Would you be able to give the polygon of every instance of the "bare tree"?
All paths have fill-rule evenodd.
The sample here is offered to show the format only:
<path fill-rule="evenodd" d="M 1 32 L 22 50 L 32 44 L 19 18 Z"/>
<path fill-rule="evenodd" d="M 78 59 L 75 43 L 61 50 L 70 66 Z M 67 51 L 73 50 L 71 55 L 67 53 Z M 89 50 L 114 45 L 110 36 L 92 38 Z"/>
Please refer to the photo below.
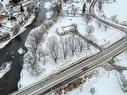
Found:
<path fill-rule="evenodd" d="M 34 37 L 29 37 L 29 39 L 27 41 L 28 47 L 31 52 L 32 50 L 32 53 L 36 53 L 37 47 L 37 45 L 34 39 L 32 38 Z"/>
<path fill-rule="evenodd" d="M 97 22 L 99 29 L 102 25 L 102 23 L 98 21 Z"/>
<path fill-rule="evenodd" d="M 79 37 L 76 38 L 77 44 L 78 48 L 79 46 L 79 51 L 82 52 L 84 47 L 86 46 L 86 42 Z"/>
<path fill-rule="evenodd" d="M 58 41 L 57 37 L 53 36 L 51 37 L 47 40 L 47 48 L 49 52 L 50 55 L 55 62 L 56 64 L 59 56 L 59 48 Z"/>
<path fill-rule="evenodd" d="M 86 13 L 85 15 L 85 19 L 87 26 L 88 24 L 91 20 L 91 17 L 89 13 Z"/>
<path fill-rule="evenodd" d="M 102 0 L 99 0 L 98 3 L 99 12 L 100 11 L 102 11 Z"/>
<path fill-rule="evenodd" d="M 89 36 L 94 32 L 94 27 L 91 25 L 87 25 L 86 27 L 86 31 Z"/>
<path fill-rule="evenodd" d="M 48 54 L 43 50 L 45 49 L 40 49 L 40 47 L 37 51 L 38 59 L 40 62 L 42 57 L 43 58 L 43 62 L 45 66 L 46 61 L 46 57 Z"/>
<path fill-rule="evenodd" d="M 114 21 L 116 21 L 117 17 L 117 15 L 113 15 L 112 17 L 111 15 L 111 20 Z"/>
<path fill-rule="evenodd" d="M 34 29 L 36 30 L 31 31 L 31 33 L 28 38 L 27 43 L 33 52 L 34 53 L 36 54 L 37 47 L 40 42 L 40 41 L 42 38 L 43 32 L 41 31 L 44 31 L 39 28 Z"/>
<path fill-rule="evenodd" d="M 39 67 L 36 59 L 36 55 L 33 53 L 26 53 L 24 57 L 24 63 L 28 64 L 27 65 L 27 70 L 33 75 L 39 75 Z"/>
<path fill-rule="evenodd" d="M 62 51 L 64 59 L 66 59 L 67 56 L 69 51 L 69 45 L 68 47 L 69 42 L 68 44 L 68 38 L 65 36 L 66 37 L 62 37 L 60 40 Z"/>
<path fill-rule="evenodd" d="M 110 27 L 106 24 L 103 25 L 103 26 L 105 30 L 106 32 L 108 27 Z"/>
<path fill-rule="evenodd" d="M 54 21 L 51 19 L 47 20 L 46 19 L 43 23 L 45 26 L 46 31 L 48 29 L 53 25 Z"/>
<path fill-rule="evenodd" d="M 70 50 L 72 55 L 74 55 L 76 51 L 77 46 L 76 41 L 76 39 L 74 35 L 71 35 L 68 42 L 69 42 L 69 48 Z"/>
<path fill-rule="evenodd" d="M 92 34 L 94 31 L 94 27 L 91 25 L 87 25 L 86 32 L 88 33 L 86 35 L 87 39 L 92 40 L 93 39 L 93 35 Z M 90 44 L 87 43 L 87 49 L 89 49 Z"/>
<path fill-rule="evenodd" d="M 91 0 L 86 0 L 86 2 L 91 3 Z"/>

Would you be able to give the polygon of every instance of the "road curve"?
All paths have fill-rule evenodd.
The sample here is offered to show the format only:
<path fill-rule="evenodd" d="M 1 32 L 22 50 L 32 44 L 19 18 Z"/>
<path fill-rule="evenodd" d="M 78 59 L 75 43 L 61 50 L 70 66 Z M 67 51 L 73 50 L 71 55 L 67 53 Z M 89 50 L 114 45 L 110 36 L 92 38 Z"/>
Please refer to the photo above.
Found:
<path fill-rule="evenodd" d="M 127 27 L 119 24 L 111 21 L 112 20 L 105 19 L 98 15 L 95 8 L 96 2 L 99 0 L 93 0 L 93 1 L 90 6 L 89 11 L 91 16 L 95 18 L 97 20 L 112 27 L 116 29 L 120 30 L 127 34 Z"/>
<path fill-rule="evenodd" d="M 73 65 L 69 68 L 64 70 L 60 73 L 53 75 L 34 84 L 26 88 L 20 90 L 16 92 L 11 94 L 12 95 L 38 95 L 42 94 L 43 95 L 47 92 L 52 91 L 50 90 L 59 84 L 65 81 L 67 81 L 71 79 L 69 78 L 73 78 L 78 75 L 78 74 L 83 72 L 82 69 L 86 66 L 90 68 L 97 65 L 105 63 L 112 59 L 112 57 L 126 50 L 127 48 L 127 43 L 126 45 L 127 39 L 127 37 L 122 38 L 124 39 L 119 40 L 119 41 L 108 48 L 104 50 L 103 51 L 98 53 L 94 56 L 90 57 L 89 59 L 85 59 L 85 58 L 82 60 L 80 60 L 74 63 L 76 65 Z M 94 5 L 96 4 L 97 0 L 94 0 L 91 5 L 90 8 L 91 15 L 96 19 L 102 22 L 120 30 L 125 29 L 125 28 L 121 26 L 117 26 L 117 25 L 104 20 L 102 18 L 98 17 L 94 11 Z"/>

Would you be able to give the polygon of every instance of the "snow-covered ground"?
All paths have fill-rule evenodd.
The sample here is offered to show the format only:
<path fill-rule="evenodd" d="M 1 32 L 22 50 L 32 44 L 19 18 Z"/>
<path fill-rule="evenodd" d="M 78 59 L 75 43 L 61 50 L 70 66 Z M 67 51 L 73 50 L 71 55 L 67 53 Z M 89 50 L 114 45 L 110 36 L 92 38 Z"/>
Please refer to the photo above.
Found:
<path fill-rule="evenodd" d="M 48 76 L 60 71 L 61 70 L 64 68 L 65 68 L 71 65 L 76 61 L 79 60 L 86 58 L 97 53 L 100 50 L 98 50 L 92 46 L 90 44 L 90 49 L 86 49 L 82 51 L 84 52 L 80 53 L 78 51 L 75 56 L 69 55 L 68 56 L 66 60 L 60 59 L 57 63 L 53 63 L 55 62 L 49 57 L 45 60 L 47 61 L 44 65 L 43 63 L 43 58 L 41 58 L 42 61 L 39 61 L 39 65 L 41 70 L 40 69 L 41 74 L 38 76 L 32 76 L 30 72 L 29 72 L 27 68 L 28 68 L 28 66 L 26 62 L 23 67 L 24 67 L 24 68 L 21 73 L 21 78 L 19 82 L 19 86 L 22 88 L 29 86 L 29 85 L 34 83 L 47 77 Z M 56 30 L 57 27 L 58 29 L 61 25 L 59 23 L 59 26 L 55 24 L 54 23 L 53 27 L 50 28 L 48 32 L 48 35 L 42 36 L 46 39 L 43 39 L 41 43 L 40 43 L 38 47 L 43 50 L 45 48 L 47 50 L 49 49 L 46 47 L 47 39 L 48 39 L 53 36 L 57 36 L 55 37 L 59 39 L 61 38 L 57 35 Z M 26 46 L 29 48 L 28 44 L 26 42 Z M 26 55 L 26 57 L 28 53 L 28 56 L 30 52 L 29 51 Z M 40 27 L 36 28 L 34 29 L 39 29 Z M 32 32 L 36 32 L 37 30 L 36 31 L 32 31 Z M 66 23 L 65 25 L 67 25 Z"/>
<path fill-rule="evenodd" d="M 127 21 L 127 12 L 125 11 L 127 7 L 126 3 L 127 5 L 127 0 L 115 0 L 117 2 L 110 3 L 106 4 L 108 3 L 103 4 L 103 9 L 104 13 L 107 17 L 111 18 L 111 16 L 117 15 L 117 20 L 118 18 L 120 22 Z M 113 0 L 112 0 L 112 1 L 113 1 Z"/>
<path fill-rule="evenodd" d="M 89 79 L 87 79 L 87 81 L 82 85 L 78 88 L 70 92 L 69 92 L 66 94 L 64 95 L 126 95 L 127 93 L 124 93 L 121 88 L 121 86 L 120 86 L 116 76 L 117 71 L 116 73 L 116 71 L 112 71 L 108 72 L 110 71 L 105 71 L 105 70 L 101 68 L 97 68 L 99 73 L 95 76 L 93 74 L 93 77 Z M 91 88 L 95 88 L 95 93 L 93 94 L 91 94 L 90 90 Z"/>
<path fill-rule="evenodd" d="M 8 5 L 10 0 L 0 0 L 0 3 L 2 3 L 4 7 L 5 11 L 6 9 L 6 5 Z"/>
<path fill-rule="evenodd" d="M 90 25 L 87 25 L 85 20 L 84 17 L 80 17 L 80 16 L 78 17 L 59 17 L 58 21 L 50 28 L 48 32 L 49 32 L 49 35 L 47 36 L 51 36 L 52 34 L 56 34 L 56 30 L 58 30 L 58 32 L 64 32 L 60 30 L 62 29 L 60 28 L 68 26 L 72 24 L 77 24 L 78 31 L 87 38 L 95 42 L 99 45 L 106 48 L 107 47 L 118 41 L 127 35 L 123 32 L 108 26 L 106 27 L 108 27 L 106 31 L 105 30 L 104 28 L 105 26 L 103 23 L 99 29 L 98 22 L 96 20 L 92 19 L 92 21 L 88 24 Z M 93 28 L 90 38 L 88 38 L 88 37 L 87 33 L 88 35 L 87 28 L 88 26 L 92 26 Z"/>
<path fill-rule="evenodd" d="M 127 35 L 123 32 L 109 26 L 108 25 L 106 31 L 105 28 L 105 24 L 101 24 L 101 26 L 99 29 L 98 23 L 101 23 L 96 21 L 96 20 L 94 20 L 90 22 L 89 25 L 93 26 L 92 38 L 90 39 L 94 41 L 99 45 L 106 48 L 107 47 L 120 40 L 121 39 Z M 85 34 L 83 33 L 83 35 L 87 35 Z M 86 28 L 88 27 L 87 25 Z"/>
<path fill-rule="evenodd" d="M 63 68 L 67 67 L 71 65 L 77 60 L 81 59 L 82 57 L 83 59 L 88 57 L 97 53 L 98 51 L 97 49 L 90 45 L 90 49 L 86 49 L 81 53 L 76 53 L 76 55 L 75 56 L 69 55 L 66 60 L 64 60 L 60 59 L 57 63 L 56 65 L 53 60 L 52 61 L 50 57 L 46 58 L 48 59 L 45 65 L 41 63 L 43 63 L 41 60 L 39 63 L 41 71 L 41 74 L 38 76 L 31 76 L 30 72 L 28 72 L 27 67 L 28 66 L 25 62 L 24 67 L 23 71 L 22 69 L 21 78 L 19 84 L 20 87 L 22 88 L 28 86 L 33 83 L 37 82 L 37 81 L 42 79 L 56 72 L 57 72 Z M 84 22 L 83 17 L 59 17 L 56 23 L 54 23 L 52 27 L 49 28 L 47 32 L 47 33 L 49 33 L 44 35 L 42 40 L 39 44 L 38 47 L 43 50 L 43 49 L 48 50 L 46 46 L 46 42 L 47 43 L 49 38 L 53 36 L 54 36 L 59 39 L 62 38 L 56 33 L 59 32 L 60 32 L 61 28 L 64 27 L 65 27 L 74 23 L 76 23 L 78 26 L 78 30 L 83 31 L 85 31 L 85 28 L 83 27 L 85 24 L 85 20 Z M 40 32 L 44 32 L 43 27 L 39 26 L 41 27 L 36 28 L 29 33 L 31 33 L 35 31 L 35 32 L 39 30 L 43 30 Z M 47 8 L 52 5 L 48 3 L 50 2 L 46 2 L 46 3 L 45 7 Z M 30 48 L 29 47 L 29 45 L 26 41 L 26 47 Z M 27 54 L 30 53 L 29 51 Z M 29 36 L 28 39 L 29 41 Z"/>
<path fill-rule="evenodd" d="M 83 53 L 79 54 L 78 54 L 75 56 L 74 57 L 72 56 L 69 58 L 65 60 L 60 60 L 56 65 L 50 58 L 48 61 L 45 65 L 41 63 L 39 65 L 41 70 L 41 74 L 38 76 L 32 76 L 30 72 L 29 72 L 27 68 L 28 68 L 27 64 L 24 64 L 23 68 L 24 68 L 21 73 L 21 78 L 18 84 L 21 88 L 27 87 L 28 86 L 34 83 L 47 77 L 62 70 L 64 68 L 66 68 L 72 65 L 72 63 L 75 63 L 75 61 L 83 59 L 95 54 L 96 52 L 97 54 L 97 50 L 93 47 L 91 45 L 90 49 L 91 48 L 90 50 L 85 50 Z"/>
<path fill-rule="evenodd" d="M 67 15 L 72 16 L 73 16 L 73 14 L 77 15 L 81 15 L 82 14 L 83 4 L 87 1 L 85 0 L 74 0 L 72 1 L 68 1 L 68 3 L 64 3 L 62 4 L 63 10 L 63 14 L 69 16 Z"/>
<path fill-rule="evenodd" d="M 114 58 L 115 62 L 115 64 L 122 66 L 127 67 L 127 51 L 125 51 L 123 52 Z"/>
<path fill-rule="evenodd" d="M 26 30 L 26 25 L 27 27 L 30 23 L 31 24 L 35 17 L 34 13 L 32 16 L 31 15 L 29 19 L 28 19 L 26 24 L 20 27 L 20 28 L 19 32 L 15 35 L 13 35 L 13 31 L 7 31 L 7 29 L 4 31 L 7 32 L 11 35 L 11 38 L 8 40 L 4 42 L 0 43 L 0 49 L 4 47 L 13 39 L 17 36 L 22 33 Z M 10 22 L 9 27 L 11 25 L 12 26 Z"/>
<path fill-rule="evenodd" d="M 30 25 L 34 19 L 35 18 L 35 14 L 33 11 L 33 14 L 32 12 L 30 16 L 28 13 L 27 9 L 26 11 L 27 8 L 26 7 L 22 7 L 24 8 L 24 13 L 23 14 L 25 15 L 20 14 L 19 10 L 20 12 L 20 10 L 17 9 L 19 8 L 13 8 L 12 12 L 13 11 L 14 12 L 12 16 L 13 16 L 17 19 L 15 20 L 8 20 L 8 17 L 5 17 L 5 19 L 1 19 L 0 24 L 1 22 L 2 26 L 0 29 L 1 34 L 4 33 L 2 34 L 7 33 L 10 35 L 10 38 L 5 41 L 0 43 L 0 48 L 2 48 L 7 45 L 10 41 L 20 34 L 26 30 L 26 26 Z M 3 3 L 1 0 L 0 3 L 1 1 L 3 5 L 4 5 L 8 4 L 9 0 L 3 0 Z M 29 4 L 35 2 L 33 3 L 37 3 L 34 1 L 28 1 L 27 3 Z M 25 18 L 29 15 L 29 17 L 28 19 Z M 17 7 L 19 7 L 18 4 Z M 26 22 L 25 20 L 26 19 Z"/>
<path fill-rule="evenodd" d="M 107 47 L 112 44 L 124 37 L 126 35 L 122 32 L 117 30 L 110 27 L 109 26 L 105 32 L 104 27 L 106 25 L 101 24 L 101 25 L 100 29 L 97 23 L 98 23 L 95 19 L 91 19 L 87 26 L 86 19 L 80 15 L 76 16 L 67 16 L 62 15 L 62 16 L 58 18 L 58 19 L 47 31 L 42 37 L 42 39 L 38 45 L 38 47 L 37 52 L 40 48 L 40 50 L 48 51 L 47 43 L 50 42 L 49 39 L 54 36 L 55 36 L 56 40 L 60 40 L 60 38 L 63 37 L 58 35 L 58 32 L 61 32 L 60 33 L 64 31 L 62 28 L 70 25 L 75 24 L 77 25 L 77 30 L 87 38 L 94 41 L 95 42 L 101 46 L 106 47 Z M 71 64 L 77 60 L 86 58 L 97 53 L 98 51 L 96 48 L 91 45 L 90 44 L 90 49 L 84 49 L 82 53 L 76 52 L 75 55 L 76 56 L 68 55 L 66 60 L 63 60 L 61 57 L 56 64 L 49 56 L 50 55 L 49 53 L 47 58 L 46 56 L 46 62 L 47 63 L 43 64 L 43 59 L 42 57 L 40 61 L 38 61 L 37 65 L 39 65 L 39 68 L 40 72 L 39 76 L 35 76 L 31 75 L 28 62 L 25 62 L 23 66 L 23 69 L 21 73 L 21 78 L 18 84 L 21 89 L 42 79 L 52 74 L 57 72 L 63 68 L 70 66 Z M 25 57 L 33 55 L 29 44 L 28 43 L 30 37 L 29 35 L 26 44 L 27 49 L 28 47 L 28 53 L 26 53 Z M 33 34 L 38 31 L 40 31 L 42 34 L 44 30 L 42 26 L 38 26 L 40 27 L 36 28 L 30 32 L 30 36 L 33 31 Z M 75 8 L 79 8 L 76 11 L 76 12 L 81 13 L 81 7 L 77 7 L 80 5 L 78 4 L 83 5 L 83 4 L 83 0 L 74 0 L 77 1 L 82 2 L 82 3 L 74 4 Z M 72 8 L 65 5 L 63 5 L 63 14 L 67 13 L 65 11 L 68 9 L 67 8 Z M 90 28 L 92 32 L 90 36 L 89 38 L 88 36 L 88 31 L 86 31 L 90 29 L 86 29 L 89 27 Z M 45 6 L 46 8 L 50 8 L 51 5 L 48 1 Z M 113 80 L 116 81 L 114 77 L 115 76 L 110 76 L 114 78 L 110 79 L 112 80 L 104 79 L 106 81 L 110 81 L 112 82 Z M 108 94 L 111 95 L 117 95 L 117 94 Z M 106 74 L 105 74 L 102 78 L 106 76 Z M 64 35 L 63 35 L 64 38 L 66 36 Z M 118 86 L 117 84 L 114 86 Z M 98 86 L 100 84 L 99 82 Z M 119 93 L 118 95 L 121 95 Z M 71 10 L 69 9 L 67 10 Z M 112 85 L 114 84 L 110 84 Z M 77 95 L 76 93 L 75 95 Z M 99 93 L 98 95 L 100 95 Z M 86 45 L 86 42 L 85 43 Z"/>
<path fill-rule="evenodd" d="M 4 74 L 6 74 L 11 68 L 11 62 L 5 62 L 7 63 L 3 63 L 3 64 L 0 68 L 0 78 L 2 78 Z"/>

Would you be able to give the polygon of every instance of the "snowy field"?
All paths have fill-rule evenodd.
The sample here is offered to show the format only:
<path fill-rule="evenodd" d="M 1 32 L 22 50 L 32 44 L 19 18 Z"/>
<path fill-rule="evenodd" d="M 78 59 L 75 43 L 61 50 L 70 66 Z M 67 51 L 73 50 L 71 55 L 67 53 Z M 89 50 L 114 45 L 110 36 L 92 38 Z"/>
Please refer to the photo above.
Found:
<path fill-rule="evenodd" d="M 127 12 L 125 11 L 127 7 L 127 0 L 115 0 L 117 2 L 109 3 L 107 4 L 106 2 L 103 6 L 103 9 L 104 13 L 107 17 L 111 18 L 111 16 L 117 15 L 117 18 L 120 22 L 127 21 Z M 113 1 L 113 0 L 112 0 L 112 1 Z"/>
<path fill-rule="evenodd" d="M 99 45 L 105 48 L 113 44 L 121 39 L 127 35 L 123 32 L 108 26 L 107 27 L 106 31 L 105 28 L 106 26 L 105 25 L 101 23 L 100 29 L 98 25 L 98 23 L 99 23 L 101 22 L 98 22 L 94 19 L 91 20 L 87 26 L 86 21 L 84 17 L 79 17 L 81 16 L 77 17 L 59 17 L 58 21 L 50 28 L 48 32 L 50 34 L 47 36 L 51 36 L 52 34 L 56 34 L 56 30 L 58 32 L 64 32 L 60 30 L 62 29 L 60 28 L 64 27 L 74 24 L 76 24 L 78 29 L 78 32 L 85 36 L 88 39 L 92 40 L 92 41 L 97 43 Z M 91 28 L 91 32 L 92 31 L 90 35 L 88 37 L 88 33 L 89 29 L 87 28 Z"/>
<path fill-rule="evenodd" d="M 72 16 L 74 15 L 72 14 L 77 15 L 81 15 L 82 13 L 83 4 L 87 1 L 85 0 L 71 0 L 73 1 L 69 1 L 66 3 L 62 3 L 63 13 L 62 14 L 66 16 L 69 16 L 67 15 Z M 88 3 L 87 5 L 89 6 Z M 87 7 L 87 6 L 86 5 L 86 7 Z M 86 10 L 87 10 L 87 9 L 86 8 Z"/>
<path fill-rule="evenodd" d="M 58 60 L 60 61 L 56 64 L 54 64 L 50 59 L 45 65 L 45 66 L 41 63 L 43 62 L 39 62 L 40 64 L 41 70 L 42 68 L 42 73 L 38 76 L 37 77 L 33 76 L 32 77 L 30 73 L 29 73 L 27 69 L 27 65 L 24 65 L 24 69 L 22 70 L 21 77 L 19 84 L 21 87 L 22 88 L 23 88 L 30 85 L 31 84 L 36 82 L 52 74 L 57 72 L 63 68 L 70 65 L 77 60 L 80 60 L 78 59 L 88 57 L 97 53 L 98 51 L 98 50 L 91 46 L 90 45 L 91 49 L 90 50 L 86 50 L 82 53 L 77 53 L 77 55 L 73 57 L 73 56 L 67 58 L 69 59 L 63 60 Z M 85 27 L 82 26 L 86 25 L 84 19 L 81 17 L 60 17 L 56 23 L 49 29 L 48 34 L 47 36 L 46 34 L 45 41 L 47 41 L 49 37 L 50 39 L 50 37 L 55 36 L 59 39 L 61 38 L 57 35 L 56 30 L 56 29 L 60 30 L 62 26 L 67 26 L 72 24 L 73 23 L 77 23 L 78 27 L 79 32 L 80 31 L 85 31 L 85 28 Z M 100 45 L 102 44 L 108 47 L 108 46 L 112 44 L 118 40 L 122 38 L 123 37 L 118 35 L 123 35 L 124 37 L 124 33 L 117 30 L 116 32 L 116 30 L 111 28 L 110 30 L 110 28 L 106 31 L 102 28 L 100 29 L 97 30 L 99 31 L 95 31 L 94 30 L 93 35 L 97 38 L 98 44 L 100 40 Z M 45 44 L 42 40 L 42 43 L 39 44 L 39 47 L 42 47 L 43 50 L 43 47 L 46 47 L 46 42 Z M 105 44 L 107 44 L 106 40 L 107 41 L 111 43 L 108 43 L 108 45 Z M 117 37 L 118 39 L 116 40 L 115 38 Z M 86 34 L 84 33 L 88 34 L 86 32 L 83 33 Z M 115 31 L 110 31 L 113 30 Z M 96 25 L 95 27 L 97 27 Z M 80 32 L 82 33 L 84 32 L 82 32 Z"/>
<path fill-rule="evenodd" d="M 45 65 L 41 63 L 38 65 L 40 65 L 41 73 L 39 76 L 32 76 L 30 72 L 28 71 L 26 63 L 23 67 L 24 67 L 24 68 L 21 73 L 21 78 L 18 84 L 21 88 L 18 89 L 21 89 L 30 85 L 39 81 L 40 80 L 41 80 L 49 76 L 59 72 L 64 68 L 66 68 L 70 66 L 78 60 L 83 59 L 95 54 L 97 51 L 96 52 L 95 48 L 91 47 L 92 51 L 94 52 L 91 52 L 91 50 L 87 50 L 83 53 L 81 54 L 77 54 L 77 55 L 73 57 L 72 55 L 71 58 L 64 60 L 59 61 L 57 64 L 53 64 L 55 63 L 51 61 L 53 60 L 49 59 L 49 60 Z"/>
<path fill-rule="evenodd" d="M 72 65 L 72 63 L 75 63 L 75 61 L 83 59 L 93 55 L 97 53 L 98 51 L 99 53 L 99 50 L 95 48 L 94 48 L 91 44 L 89 49 L 88 49 L 84 47 L 84 49 L 82 53 L 78 52 L 74 55 L 76 56 L 72 56 L 72 55 L 68 53 L 68 55 L 66 59 L 64 61 L 61 57 L 60 60 L 59 59 L 57 63 L 54 63 L 54 62 L 50 56 L 47 56 L 46 61 L 46 63 L 43 63 L 43 59 L 42 57 L 40 61 L 38 61 L 39 65 L 40 69 L 39 67 L 41 74 L 38 76 L 32 76 L 28 69 L 29 69 L 28 66 L 28 65 L 26 62 L 23 67 L 24 67 L 24 68 L 21 73 L 21 78 L 19 83 L 18 83 L 21 88 L 23 88 L 28 86 L 32 84 L 49 76 L 62 70 L 62 69 Z M 48 42 L 48 39 L 54 36 L 59 39 L 60 39 L 60 35 L 59 37 L 56 32 L 56 28 L 61 27 L 59 26 L 55 24 L 54 23 L 53 28 L 52 26 L 50 30 L 49 28 L 48 35 L 42 36 L 46 39 L 43 39 L 41 43 L 40 43 L 38 47 L 39 47 L 39 50 L 47 50 L 44 52 L 48 51 L 48 48 L 46 46 Z M 25 55 L 28 56 L 30 56 L 28 55 L 32 53 L 29 52 Z M 30 47 L 28 46 L 30 45 L 26 44 L 27 47 Z M 59 51 L 60 50 L 56 51 L 59 52 Z M 66 23 L 65 25 L 67 25 Z"/>
<path fill-rule="evenodd" d="M 66 16 L 63 15 L 57 18 L 59 19 L 47 30 L 45 34 L 43 34 L 44 29 L 42 28 L 44 27 L 40 26 L 31 31 L 27 39 L 26 46 L 28 48 L 28 52 L 25 54 L 24 59 L 29 58 L 26 60 L 28 61 L 24 61 L 23 69 L 21 73 L 21 78 L 18 84 L 19 88 L 20 89 L 21 89 L 30 85 L 48 76 L 60 71 L 62 69 L 71 65 L 77 60 L 86 58 L 99 52 L 100 51 L 93 46 L 91 44 L 88 49 L 87 47 L 87 43 L 81 39 L 80 40 L 83 45 L 86 45 L 82 47 L 84 48 L 82 52 L 79 52 L 79 48 L 75 47 L 76 44 L 77 46 L 77 38 L 79 39 L 77 35 L 74 36 L 74 38 L 70 32 L 68 35 L 65 35 L 59 36 L 58 33 L 67 32 L 63 30 L 63 27 L 67 27 L 73 24 L 76 24 L 78 32 L 80 33 L 88 39 L 89 39 L 95 42 L 99 45 L 105 48 L 119 40 L 123 37 L 125 36 L 125 34 L 113 28 L 103 25 L 102 22 L 99 28 L 98 23 L 101 23 L 93 19 L 92 19 L 88 22 L 84 17 L 80 15 L 72 16 L 71 17 L 69 13 L 69 16 L 66 15 Z M 55 49 L 58 48 L 57 46 L 61 47 L 60 42 L 61 39 L 68 40 L 65 42 L 69 44 L 69 49 L 72 48 L 70 45 L 73 43 L 75 51 L 74 50 L 74 55 L 70 54 L 72 53 L 70 49 L 67 53 L 67 58 L 63 60 L 61 48 L 56 50 Z M 65 5 L 61 6 L 63 7 L 63 13 L 66 14 L 66 12 L 65 12 L 67 9 L 67 7 L 69 11 L 72 10 L 72 6 L 77 9 L 76 10 L 75 12 L 80 14 L 81 12 L 81 7 L 80 9 L 79 4 L 82 5 L 83 5 L 83 0 L 75 0 L 75 4 L 73 1 L 73 5 L 69 6 L 67 2 L 67 6 Z M 30 63 L 32 59 L 33 60 L 35 61 L 35 59 L 37 59 L 36 63 L 37 67 L 33 68 L 35 69 L 38 68 L 39 74 L 40 75 L 31 75 L 30 71 L 31 72 L 32 72 L 30 66 L 32 65 L 28 63 Z M 56 45 L 55 48 L 53 50 L 57 51 L 57 53 L 56 52 L 52 52 L 56 54 L 57 55 L 59 55 L 58 57 L 57 63 L 55 63 L 51 55 L 53 54 L 51 53 L 50 55 L 52 48 L 50 48 L 49 47 L 49 43 L 51 47 L 52 47 L 52 43 Z M 111 80 L 109 78 L 105 78 L 107 74 L 101 77 L 103 79 L 98 79 L 95 81 L 99 80 L 103 80 L 94 84 L 95 85 L 98 87 L 97 85 L 101 84 L 102 81 L 111 81 L 116 81 L 115 77 L 111 74 Z M 35 46 L 37 45 L 30 42 L 34 42 L 35 37 L 33 40 L 34 35 L 32 34 L 37 34 L 41 39 L 36 48 Z M 46 8 L 50 8 L 51 5 L 49 1 L 45 6 Z M 44 54 L 40 56 L 43 56 L 39 58 L 40 54 L 38 54 L 38 50 L 39 51 Z M 40 37 L 38 34 L 42 34 L 44 35 Z M 107 94 L 110 95 L 118 95 L 116 94 Z M 80 2 L 77 4 L 76 3 L 75 5 L 76 1 Z M 34 49 L 36 50 L 31 49 L 31 45 Z M 117 89 L 120 87 L 116 84 L 115 86 L 119 87 Z M 102 95 L 100 94 L 102 93 L 98 94 L 96 95 Z M 87 91 L 88 95 L 90 94 Z M 122 94 L 117 94 L 120 95 L 124 95 Z M 29 36 L 33 35 L 32 36 L 32 37 Z M 71 39 L 72 43 L 70 41 Z M 59 54 L 58 53 L 60 53 L 60 56 Z M 113 85 L 112 83 L 111 86 Z M 98 89 L 100 92 L 99 88 Z M 73 94 L 76 95 L 78 94 Z M 76 36 L 76 40 L 75 38 Z M 104 80 L 103 78 L 104 76 Z"/>
<path fill-rule="evenodd" d="M 125 51 L 123 52 L 114 58 L 115 62 L 115 64 L 122 66 L 127 67 L 127 51 Z"/>
<path fill-rule="evenodd" d="M 93 19 L 93 20 L 89 23 L 90 24 L 85 26 L 85 30 L 84 31 L 86 32 L 82 32 L 83 31 L 79 32 L 88 38 L 86 33 L 87 33 L 87 28 L 90 27 L 93 29 L 90 37 L 89 38 L 91 40 L 95 42 L 99 45 L 104 48 L 106 48 L 113 44 L 121 39 L 127 35 L 123 32 L 113 28 L 109 26 L 104 25 L 106 24 L 101 23 L 99 28 L 99 24 L 97 24 L 101 22 L 97 22 L 97 21 Z M 107 27 L 107 29 L 104 28 Z"/>
<path fill-rule="evenodd" d="M 116 73 L 116 71 L 112 71 L 108 72 L 110 71 L 105 71 L 105 70 L 101 68 L 97 68 L 99 73 L 95 76 L 95 75 L 91 78 L 89 79 L 82 85 L 78 88 L 70 92 L 69 92 L 66 94 L 64 95 L 126 95 L 127 93 L 125 93 L 121 90 L 121 86 L 120 86 L 116 76 L 117 71 Z M 95 93 L 93 94 L 91 94 L 90 89 L 93 88 L 95 89 Z"/>

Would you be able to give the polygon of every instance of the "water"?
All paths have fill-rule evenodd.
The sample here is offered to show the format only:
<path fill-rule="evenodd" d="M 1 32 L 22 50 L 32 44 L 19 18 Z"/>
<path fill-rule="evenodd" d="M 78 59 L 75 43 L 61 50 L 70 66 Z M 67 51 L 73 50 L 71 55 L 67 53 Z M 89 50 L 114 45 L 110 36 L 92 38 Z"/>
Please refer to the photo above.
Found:
<path fill-rule="evenodd" d="M 17 84 L 18 86 L 18 82 L 20 79 L 20 74 L 22 69 L 23 63 L 23 55 L 25 54 L 20 55 L 17 51 L 21 48 L 23 48 L 24 51 L 27 52 L 27 48 L 24 45 L 25 42 L 28 35 L 30 31 L 31 30 L 36 27 L 40 25 L 42 22 L 42 21 L 45 17 L 46 9 L 44 7 L 44 2 L 46 1 L 40 0 L 41 3 L 39 8 L 39 12 L 37 14 L 36 12 L 36 17 L 34 21 L 28 26 L 27 25 L 27 30 L 18 36 L 14 39 L 7 45 L 2 49 L 0 51 L 0 67 L 4 62 L 11 61 L 12 63 L 12 65 L 10 71 L 5 74 L 0 80 L 0 95 L 8 95 L 8 94 L 13 92 L 17 90 L 18 90 Z"/>

